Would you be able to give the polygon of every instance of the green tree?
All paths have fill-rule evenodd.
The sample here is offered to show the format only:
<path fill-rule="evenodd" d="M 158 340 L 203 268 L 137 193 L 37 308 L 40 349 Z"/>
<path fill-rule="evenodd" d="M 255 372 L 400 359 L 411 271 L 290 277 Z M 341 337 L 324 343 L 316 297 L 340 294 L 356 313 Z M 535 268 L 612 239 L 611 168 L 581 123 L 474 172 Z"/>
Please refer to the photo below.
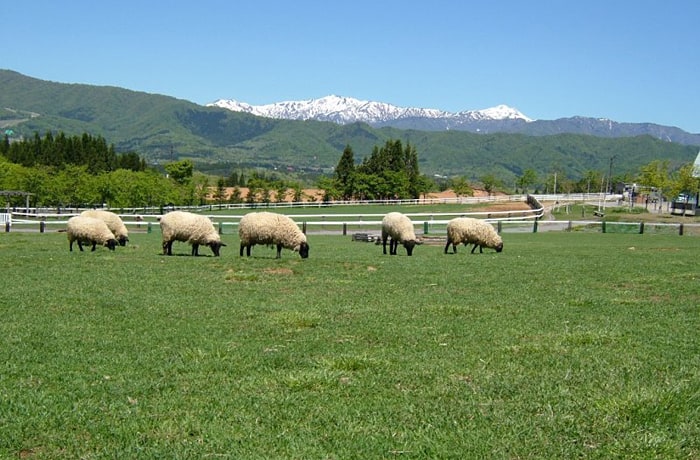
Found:
<path fill-rule="evenodd" d="M 502 181 L 499 180 L 493 173 L 488 173 L 481 176 L 480 180 L 484 189 L 488 193 L 489 197 L 496 189 L 502 185 Z"/>
<path fill-rule="evenodd" d="M 530 186 L 534 185 L 537 181 L 537 173 L 532 169 L 529 168 L 524 170 L 522 174 L 516 181 L 516 186 L 520 189 L 522 193 L 527 193 Z"/>
<path fill-rule="evenodd" d="M 226 193 L 225 186 L 226 188 L 226 182 L 224 177 L 218 178 L 216 188 L 213 196 L 219 205 L 223 203 Z"/>
<path fill-rule="evenodd" d="M 333 201 L 340 198 L 342 196 L 342 192 L 338 188 L 338 181 L 329 177 L 321 177 L 317 182 L 317 187 L 324 191 L 323 198 L 323 202 Z"/>
<path fill-rule="evenodd" d="M 346 200 L 351 199 L 354 193 L 354 183 L 355 169 L 354 154 L 350 145 L 346 145 L 339 162 L 335 169 L 335 178 L 337 182 L 337 188 L 341 193 L 341 199 Z"/>
<path fill-rule="evenodd" d="M 164 167 L 169 177 L 179 184 L 183 185 L 189 183 L 193 177 L 194 167 L 194 163 L 190 160 L 187 159 L 165 164 Z"/>
<path fill-rule="evenodd" d="M 474 191 L 465 177 L 455 177 L 450 180 L 450 187 L 454 192 L 458 196 L 474 196 Z"/>
<path fill-rule="evenodd" d="M 593 170 L 588 170 L 581 179 L 577 182 L 575 187 L 575 191 L 583 193 L 597 193 L 602 190 L 604 185 L 603 176 L 601 172 Z"/>
<path fill-rule="evenodd" d="M 675 198 L 682 193 L 690 193 L 694 195 L 700 192 L 700 178 L 693 177 L 693 164 L 689 163 L 681 167 L 673 176 L 669 186 L 670 186 L 671 198 Z"/>
<path fill-rule="evenodd" d="M 671 177 L 669 169 L 669 160 L 655 160 L 642 167 L 637 180 L 640 185 L 654 187 L 660 190 L 666 190 L 670 188 L 670 181 Z"/>

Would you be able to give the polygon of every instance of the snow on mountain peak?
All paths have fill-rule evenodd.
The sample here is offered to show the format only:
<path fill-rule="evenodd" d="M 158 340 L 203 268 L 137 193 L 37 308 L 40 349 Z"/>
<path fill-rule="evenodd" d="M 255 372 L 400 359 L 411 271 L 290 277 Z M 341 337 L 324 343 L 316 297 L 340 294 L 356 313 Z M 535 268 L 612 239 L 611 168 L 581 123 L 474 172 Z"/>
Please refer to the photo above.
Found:
<path fill-rule="evenodd" d="M 464 111 L 455 113 L 435 109 L 413 108 L 398 107 L 387 103 L 359 100 L 354 98 L 334 95 L 329 95 L 321 98 L 297 101 L 286 101 L 256 106 L 233 100 L 221 99 L 207 105 L 225 108 L 233 111 L 244 112 L 265 117 L 284 119 L 332 121 L 341 124 L 346 124 L 356 122 L 365 122 L 371 124 L 380 124 L 398 120 L 415 119 L 447 119 L 458 123 L 467 121 L 510 120 L 534 121 L 517 110 L 505 105 L 499 105 L 495 107 L 481 110 Z"/>
<path fill-rule="evenodd" d="M 521 119 L 528 122 L 533 120 L 527 117 L 516 109 L 510 107 L 502 104 L 491 108 L 476 111 L 481 114 L 488 118 L 496 120 L 513 119 Z"/>

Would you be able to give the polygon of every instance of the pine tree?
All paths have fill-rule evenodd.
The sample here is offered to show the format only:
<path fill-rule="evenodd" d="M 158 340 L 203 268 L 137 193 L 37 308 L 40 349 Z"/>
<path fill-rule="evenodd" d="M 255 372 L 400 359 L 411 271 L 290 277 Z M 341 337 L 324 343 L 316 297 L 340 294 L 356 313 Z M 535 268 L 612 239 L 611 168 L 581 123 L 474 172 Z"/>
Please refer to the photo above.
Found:
<path fill-rule="evenodd" d="M 342 195 L 342 199 L 346 200 L 352 198 L 354 193 L 353 186 L 355 171 L 354 155 L 351 146 L 347 144 L 335 171 L 335 176 L 338 183 L 337 187 L 340 191 Z"/>

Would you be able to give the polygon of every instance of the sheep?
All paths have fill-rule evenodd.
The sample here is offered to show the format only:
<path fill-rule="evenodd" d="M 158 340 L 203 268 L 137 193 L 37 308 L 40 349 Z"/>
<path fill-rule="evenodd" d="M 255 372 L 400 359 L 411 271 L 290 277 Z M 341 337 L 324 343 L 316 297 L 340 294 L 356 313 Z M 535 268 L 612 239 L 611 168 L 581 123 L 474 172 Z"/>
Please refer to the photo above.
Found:
<path fill-rule="evenodd" d="M 422 243 L 416 237 L 412 221 L 405 215 L 399 212 L 391 212 L 386 214 L 382 221 L 382 227 L 381 236 L 383 248 L 383 254 L 386 254 L 386 243 L 388 238 L 391 238 L 390 243 L 390 255 L 396 255 L 398 244 L 402 243 L 407 252 L 407 256 L 412 256 L 413 250 L 415 246 Z"/>
<path fill-rule="evenodd" d="M 481 254 L 483 251 L 483 246 L 497 250 L 495 252 L 501 252 L 503 248 L 503 243 L 502 239 L 491 224 L 483 220 L 472 218 L 460 217 L 455 218 L 448 222 L 447 229 L 447 242 L 444 251 L 447 255 L 449 246 L 453 245 L 453 253 L 457 253 L 457 245 L 462 243 L 466 246 L 470 243 L 474 245 L 471 251 L 472 254 L 478 246 Z"/>
<path fill-rule="evenodd" d="M 292 219 L 284 215 L 270 212 L 254 212 L 244 215 L 241 219 L 239 225 L 240 249 L 240 257 L 246 250 L 246 256 L 251 256 L 251 247 L 257 244 L 276 245 L 277 250 L 276 258 L 281 258 L 281 251 L 283 247 L 299 253 L 302 259 L 308 258 L 309 252 L 309 247 L 306 236 Z"/>
<path fill-rule="evenodd" d="M 80 251 L 83 251 L 83 243 L 92 244 L 91 251 L 95 251 L 97 243 L 104 246 L 113 251 L 118 243 L 114 235 L 109 229 L 106 223 L 100 219 L 80 215 L 72 217 L 68 220 L 66 230 L 69 243 L 69 249 L 72 253 L 73 242 L 77 241 Z"/>
<path fill-rule="evenodd" d="M 162 246 L 164 255 L 172 255 L 172 245 L 173 241 L 188 242 L 192 245 L 192 256 L 199 256 L 198 251 L 199 245 L 205 245 L 210 247 L 215 257 L 220 256 L 220 248 L 227 245 L 222 241 L 211 220 L 205 216 L 183 211 L 173 211 L 163 215 L 160 219 L 160 224 L 162 235 Z"/>
<path fill-rule="evenodd" d="M 103 210 L 94 209 L 90 210 L 82 211 L 81 215 L 91 217 L 98 218 L 104 221 L 117 239 L 120 246 L 125 246 L 129 240 L 128 235 L 128 231 L 121 218 L 116 214 L 112 212 Z"/>

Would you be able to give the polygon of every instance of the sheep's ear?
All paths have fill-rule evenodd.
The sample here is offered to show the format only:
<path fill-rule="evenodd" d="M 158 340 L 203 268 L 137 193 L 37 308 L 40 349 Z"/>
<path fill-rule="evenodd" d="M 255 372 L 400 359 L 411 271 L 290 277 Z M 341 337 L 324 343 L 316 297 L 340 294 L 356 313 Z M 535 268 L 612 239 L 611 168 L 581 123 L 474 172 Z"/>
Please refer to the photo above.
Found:
<path fill-rule="evenodd" d="M 225 243 L 221 242 L 220 245 L 221 246 L 223 247 L 227 246 Z"/>

